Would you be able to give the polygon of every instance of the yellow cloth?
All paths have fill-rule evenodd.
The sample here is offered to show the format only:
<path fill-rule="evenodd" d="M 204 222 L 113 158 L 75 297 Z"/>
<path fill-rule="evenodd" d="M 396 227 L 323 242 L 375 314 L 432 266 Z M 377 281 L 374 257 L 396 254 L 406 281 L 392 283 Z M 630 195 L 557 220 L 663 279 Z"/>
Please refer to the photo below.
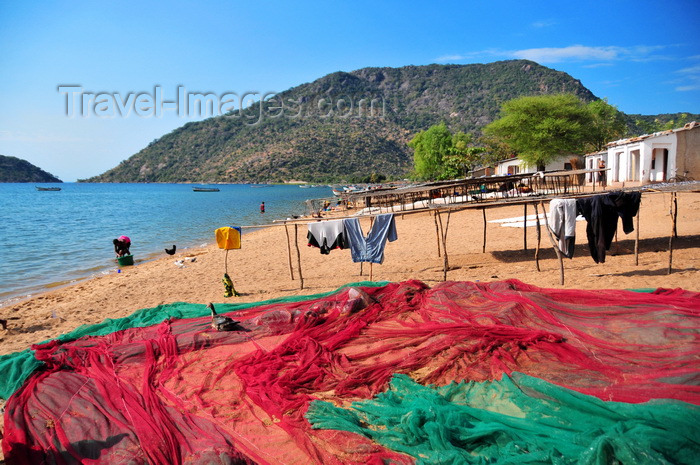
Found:
<path fill-rule="evenodd" d="M 215 230 L 216 241 L 219 248 L 228 250 L 233 249 L 241 249 L 241 228 L 237 227 L 222 227 Z"/>

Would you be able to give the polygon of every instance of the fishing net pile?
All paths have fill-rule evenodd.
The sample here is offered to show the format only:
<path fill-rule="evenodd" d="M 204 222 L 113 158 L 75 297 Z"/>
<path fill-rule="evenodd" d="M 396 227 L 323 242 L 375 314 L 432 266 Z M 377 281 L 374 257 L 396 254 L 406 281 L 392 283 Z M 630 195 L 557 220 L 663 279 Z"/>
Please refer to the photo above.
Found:
<path fill-rule="evenodd" d="M 493 283 L 447 282 L 431 288 L 418 281 L 345 287 L 333 293 L 304 299 L 289 299 L 248 306 L 219 304 L 217 309 L 240 322 L 240 331 L 219 332 L 213 329 L 204 304 L 173 304 L 142 311 L 135 320 L 116 320 L 32 347 L 33 351 L 0 360 L 3 372 L 13 374 L 4 386 L 18 386 L 5 407 L 3 449 L 8 463 L 179 464 L 434 464 L 549 463 L 553 464 L 694 463 L 700 455 L 699 294 L 676 289 L 652 292 L 551 290 L 511 280 Z"/>

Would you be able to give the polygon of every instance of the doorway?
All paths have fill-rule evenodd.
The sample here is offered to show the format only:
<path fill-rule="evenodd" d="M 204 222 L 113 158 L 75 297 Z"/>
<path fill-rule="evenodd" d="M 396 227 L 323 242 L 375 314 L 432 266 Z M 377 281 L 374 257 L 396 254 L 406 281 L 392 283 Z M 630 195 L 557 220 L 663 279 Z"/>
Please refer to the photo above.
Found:
<path fill-rule="evenodd" d="M 640 177 L 639 175 L 640 165 L 640 153 L 639 149 L 634 151 L 630 152 L 630 159 L 629 166 L 628 177 L 627 177 L 629 181 L 639 181 Z"/>

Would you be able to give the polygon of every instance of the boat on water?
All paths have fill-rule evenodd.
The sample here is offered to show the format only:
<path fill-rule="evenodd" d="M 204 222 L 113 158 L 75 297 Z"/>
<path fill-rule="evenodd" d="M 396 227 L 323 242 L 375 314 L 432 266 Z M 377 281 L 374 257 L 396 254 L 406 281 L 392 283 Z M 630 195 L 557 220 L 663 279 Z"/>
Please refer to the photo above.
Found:
<path fill-rule="evenodd" d="M 35 186 L 36 190 L 39 191 L 61 191 L 61 188 L 59 187 L 43 187 Z"/>
<path fill-rule="evenodd" d="M 352 194 L 364 192 L 370 189 L 364 188 L 353 185 L 343 186 L 339 188 L 332 188 L 333 195 L 340 196 L 343 194 Z"/>
<path fill-rule="evenodd" d="M 199 187 L 193 187 L 193 191 L 196 192 L 219 192 L 220 190 L 219 188 L 215 188 Z"/>

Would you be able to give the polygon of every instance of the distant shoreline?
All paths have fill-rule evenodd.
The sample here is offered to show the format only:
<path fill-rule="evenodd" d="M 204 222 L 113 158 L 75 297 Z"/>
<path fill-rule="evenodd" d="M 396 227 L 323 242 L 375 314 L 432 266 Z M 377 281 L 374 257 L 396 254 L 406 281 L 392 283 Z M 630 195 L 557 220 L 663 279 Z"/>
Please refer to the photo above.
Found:
<path fill-rule="evenodd" d="M 117 270 L 111 243 L 112 238 L 124 233 L 132 238 L 136 266 L 165 255 L 162 249 L 176 243 L 179 251 L 193 250 L 212 244 L 214 228 L 228 224 L 254 226 L 258 223 L 271 223 L 273 219 L 282 219 L 303 213 L 305 198 L 328 195 L 330 189 L 300 189 L 295 185 L 271 186 L 267 189 L 252 189 L 250 185 L 232 184 L 216 193 L 193 193 L 189 184 L 173 183 L 159 183 L 149 188 L 147 184 L 91 183 L 63 183 L 62 192 L 48 193 L 36 191 L 32 183 L 9 183 L 1 186 L 0 192 L 10 200 L 5 213 L 9 220 L 0 226 L 0 235 L 4 236 L 4 268 L 0 274 L 0 308 L 14 305 L 60 287 L 111 274 Z M 114 199 L 122 199 L 129 211 L 134 211 L 125 222 L 115 221 Z M 262 216 L 257 209 L 262 198 L 267 199 L 268 212 Z M 35 231 L 43 235 L 41 240 L 28 236 Z M 245 234 L 259 228 L 244 228 Z"/>

